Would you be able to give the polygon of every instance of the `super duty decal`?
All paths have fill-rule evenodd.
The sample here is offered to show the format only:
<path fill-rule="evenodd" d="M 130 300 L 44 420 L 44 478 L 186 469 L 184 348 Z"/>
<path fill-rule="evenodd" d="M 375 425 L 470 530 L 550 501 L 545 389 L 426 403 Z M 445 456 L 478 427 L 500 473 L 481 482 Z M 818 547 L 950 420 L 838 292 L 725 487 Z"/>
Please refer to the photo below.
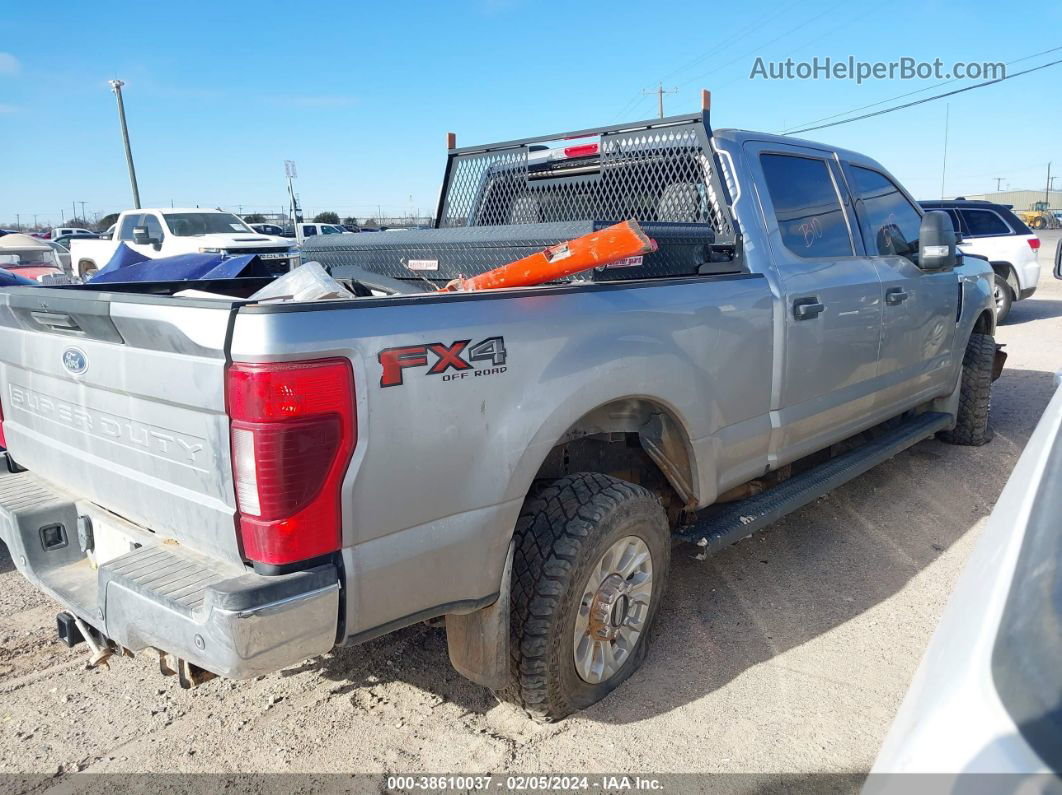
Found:
<path fill-rule="evenodd" d="M 428 367 L 426 375 L 441 375 L 445 382 L 506 372 L 506 350 L 503 336 L 486 338 L 472 346 L 470 339 L 456 341 L 448 345 L 438 342 L 387 348 L 378 352 L 378 359 L 382 367 L 380 387 L 402 386 L 404 369 Z"/>

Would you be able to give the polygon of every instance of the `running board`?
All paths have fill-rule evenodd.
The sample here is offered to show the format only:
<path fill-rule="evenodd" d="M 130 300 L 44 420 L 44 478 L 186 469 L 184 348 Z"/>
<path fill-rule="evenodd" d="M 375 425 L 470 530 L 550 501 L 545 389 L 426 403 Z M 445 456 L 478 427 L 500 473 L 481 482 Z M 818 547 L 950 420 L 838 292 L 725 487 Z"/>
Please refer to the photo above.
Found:
<path fill-rule="evenodd" d="M 701 548 L 696 558 L 703 559 L 777 521 L 904 450 L 946 428 L 953 422 L 951 415 L 931 412 L 912 417 L 877 438 L 805 472 L 795 476 L 764 492 L 737 502 L 709 507 L 701 511 L 695 522 L 677 529 L 673 537 L 696 544 Z"/>

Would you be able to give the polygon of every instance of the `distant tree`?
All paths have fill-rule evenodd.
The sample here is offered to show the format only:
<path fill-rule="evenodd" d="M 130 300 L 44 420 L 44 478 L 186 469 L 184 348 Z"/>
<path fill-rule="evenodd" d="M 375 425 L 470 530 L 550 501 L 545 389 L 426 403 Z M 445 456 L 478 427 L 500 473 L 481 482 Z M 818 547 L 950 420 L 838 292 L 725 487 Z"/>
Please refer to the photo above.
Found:
<path fill-rule="evenodd" d="M 326 211 L 317 214 L 312 220 L 316 223 L 339 224 L 340 220 L 338 214 L 332 211 Z"/>
<path fill-rule="evenodd" d="M 112 225 L 116 223 L 119 215 L 118 213 L 110 213 L 101 218 L 96 225 L 97 231 L 105 231 Z"/>
<path fill-rule="evenodd" d="M 358 223 L 356 217 L 349 216 L 343 218 L 342 222 L 344 225 L 348 225 L 357 226 Z"/>
<path fill-rule="evenodd" d="M 362 226 L 367 227 L 377 227 L 379 222 L 374 218 L 368 218 L 363 222 Z"/>
<path fill-rule="evenodd" d="M 65 219 L 67 220 L 61 225 L 67 227 L 87 228 L 94 225 L 79 217 L 73 217 Z"/>
<path fill-rule="evenodd" d="M 251 224 L 265 223 L 266 219 L 262 214 L 256 213 L 253 213 L 242 216 L 243 219 L 246 223 Z"/>

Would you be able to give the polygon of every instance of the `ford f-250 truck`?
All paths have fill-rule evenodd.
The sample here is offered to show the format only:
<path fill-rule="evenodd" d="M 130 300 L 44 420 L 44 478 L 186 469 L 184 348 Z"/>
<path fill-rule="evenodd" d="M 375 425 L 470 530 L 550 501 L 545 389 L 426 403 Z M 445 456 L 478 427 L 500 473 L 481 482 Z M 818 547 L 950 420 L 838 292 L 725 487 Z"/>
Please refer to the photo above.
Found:
<path fill-rule="evenodd" d="M 300 265 L 298 248 L 288 239 L 261 234 L 253 230 L 237 216 L 220 210 L 193 208 L 175 208 L 126 210 L 118 217 L 113 237 L 105 239 L 72 240 L 70 245 L 73 273 L 86 280 L 107 264 L 120 245 L 124 245 L 151 259 L 187 254 L 203 253 L 237 255 L 256 254 L 271 271 L 277 273 L 285 272 Z"/>
<path fill-rule="evenodd" d="M 703 556 L 754 531 L 934 433 L 961 445 L 987 442 L 990 384 L 1002 361 L 993 340 L 992 270 L 986 261 L 958 254 L 947 214 L 924 213 L 883 166 L 863 155 L 797 139 L 710 127 L 707 112 L 450 151 L 436 229 L 399 236 L 342 236 L 342 245 L 379 246 L 380 274 L 336 254 L 330 272 L 350 284 L 358 297 L 320 302 L 255 303 L 255 279 L 206 284 L 232 300 L 172 297 L 189 283 L 0 289 L 0 428 L 12 471 L 0 477 L 0 532 L 21 572 L 63 605 L 60 633 L 70 643 L 89 640 L 96 661 L 115 651 L 158 650 L 162 668 L 188 686 L 212 676 L 252 677 L 434 617 L 445 616 L 451 660 L 461 673 L 506 695 L 538 719 L 556 719 L 600 700 L 641 664 L 665 586 L 674 542 Z M 565 283 L 483 292 L 435 292 L 427 282 L 486 265 L 483 250 L 557 234 L 558 227 L 635 218 L 660 241 L 659 259 L 618 263 Z M 385 272 L 397 260 L 407 268 L 405 281 Z"/>

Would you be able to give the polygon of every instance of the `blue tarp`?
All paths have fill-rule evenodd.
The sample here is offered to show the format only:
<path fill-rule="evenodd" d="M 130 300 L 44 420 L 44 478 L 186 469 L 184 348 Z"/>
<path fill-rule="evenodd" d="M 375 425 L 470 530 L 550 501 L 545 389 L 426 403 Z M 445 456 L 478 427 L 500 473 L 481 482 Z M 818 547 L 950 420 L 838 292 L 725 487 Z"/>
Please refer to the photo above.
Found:
<path fill-rule="evenodd" d="M 173 281 L 223 279 L 241 276 L 271 276 L 255 255 L 244 255 L 228 258 L 219 254 L 187 254 L 155 259 L 149 258 L 120 243 L 111 259 L 104 268 L 87 281 L 94 283 L 103 282 L 126 282 Z"/>
<path fill-rule="evenodd" d="M 39 283 L 22 277 L 4 269 L 0 269 L 0 286 L 12 286 L 16 285 L 21 286 L 39 286 Z"/>

